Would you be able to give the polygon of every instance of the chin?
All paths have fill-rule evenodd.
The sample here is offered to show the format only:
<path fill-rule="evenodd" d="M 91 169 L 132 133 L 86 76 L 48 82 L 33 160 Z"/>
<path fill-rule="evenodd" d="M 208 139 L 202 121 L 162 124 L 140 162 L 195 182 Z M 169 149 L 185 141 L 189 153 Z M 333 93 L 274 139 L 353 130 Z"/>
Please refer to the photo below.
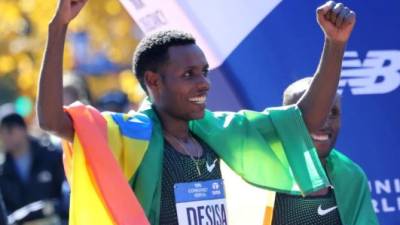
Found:
<path fill-rule="evenodd" d="M 329 154 L 329 152 L 330 152 L 332 148 L 330 143 L 317 143 L 319 142 L 315 143 L 314 141 L 314 145 L 316 149 L 317 149 L 319 153 L 324 153 L 322 154 L 326 153 Z"/>
<path fill-rule="evenodd" d="M 326 148 L 320 149 L 322 148 L 317 148 L 317 153 L 319 157 L 320 158 L 324 158 L 328 157 L 330 153 L 332 150 L 332 148 Z"/>
<path fill-rule="evenodd" d="M 203 119 L 205 115 L 204 113 L 197 115 L 193 117 L 193 120 L 196 120 Z"/>
<path fill-rule="evenodd" d="M 203 119 L 205 115 L 205 111 L 204 110 L 201 112 L 192 113 L 190 116 L 191 120 L 196 120 Z"/>

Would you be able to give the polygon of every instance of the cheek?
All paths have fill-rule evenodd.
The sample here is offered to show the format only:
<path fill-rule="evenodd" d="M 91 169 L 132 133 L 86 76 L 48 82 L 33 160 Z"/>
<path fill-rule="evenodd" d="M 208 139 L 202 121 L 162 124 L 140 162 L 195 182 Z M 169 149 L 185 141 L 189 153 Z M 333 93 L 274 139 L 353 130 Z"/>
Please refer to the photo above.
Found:
<path fill-rule="evenodd" d="M 17 131 L 19 132 L 14 132 L 13 136 L 12 134 L 13 140 L 15 142 L 23 141 L 24 140 L 26 136 L 25 135 L 22 131 Z"/>
<path fill-rule="evenodd" d="M 162 100 L 167 104 L 166 106 L 172 107 L 170 106 L 175 106 L 179 105 L 182 100 L 182 93 L 181 93 L 177 90 L 171 89 L 164 93 Z"/>
<path fill-rule="evenodd" d="M 5 135 L 1 137 L 3 138 L 2 139 L 3 145 L 9 147 L 11 144 L 12 146 L 13 140 L 14 139 L 10 136 Z"/>
<path fill-rule="evenodd" d="M 172 100 L 179 104 L 183 103 L 187 101 L 188 96 L 190 96 L 190 91 L 191 89 L 189 84 L 181 82 L 180 83 L 176 82 L 175 85 L 168 85 L 168 88 L 165 93 L 169 100 Z"/>
<path fill-rule="evenodd" d="M 340 119 L 335 119 L 332 124 L 332 128 L 335 132 L 339 132 L 339 131 L 341 127 L 341 123 Z"/>
<path fill-rule="evenodd" d="M 184 110 L 185 109 L 184 96 L 183 98 L 184 95 L 177 90 L 175 89 L 176 90 L 171 89 L 164 93 L 161 97 L 161 103 L 163 107 L 165 110 L 170 112 L 171 113 L 176 114 Z"/>

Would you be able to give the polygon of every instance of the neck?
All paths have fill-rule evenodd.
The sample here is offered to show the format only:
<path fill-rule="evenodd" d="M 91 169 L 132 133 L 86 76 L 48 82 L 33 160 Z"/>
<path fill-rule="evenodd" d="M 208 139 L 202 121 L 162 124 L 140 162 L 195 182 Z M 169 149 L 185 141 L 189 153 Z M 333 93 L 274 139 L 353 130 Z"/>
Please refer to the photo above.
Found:
<path fill-rule="evenodd" d="M 163 127 L 163 130 L 173 136 L 181 140 L 187 141 L 190 137 L 189 132 L 188 121 L 176 118 L 165 112 L 156 109 L 157 113 L 158 114 Z"/>
<path fill-rule="evenodd" d="M 326 158 L 325 157 L 323 158 L 319 158 L 321 163 L 324 168 L 326 168 Z"/>

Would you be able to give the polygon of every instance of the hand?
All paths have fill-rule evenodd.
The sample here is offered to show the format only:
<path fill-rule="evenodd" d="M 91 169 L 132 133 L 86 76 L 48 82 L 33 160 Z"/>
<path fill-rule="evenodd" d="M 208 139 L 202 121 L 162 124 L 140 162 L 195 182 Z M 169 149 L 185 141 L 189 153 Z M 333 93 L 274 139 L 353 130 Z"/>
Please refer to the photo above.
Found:
<path fill-rule="evenodd" d="M 349 38 L 356 21 L 356 17 L 355 12 L 351 10 L 347 7 L 340 3 L 336 3 L 333 1 L 328 1 L 323 5 L 317 8 L 317 20 L 327 39 L 332 41 L 339 42 L 343 42 L 343 43 L 347 42 Z"/>
<path fill-rule="evenodd" d="M 68 23 L 77 16 L 87 1 L 88 0 L 59 0 L 57 10 L 55 16 L 54 15 L 53 21 L 58 21 L 65 25 L 70 24 Z"/>

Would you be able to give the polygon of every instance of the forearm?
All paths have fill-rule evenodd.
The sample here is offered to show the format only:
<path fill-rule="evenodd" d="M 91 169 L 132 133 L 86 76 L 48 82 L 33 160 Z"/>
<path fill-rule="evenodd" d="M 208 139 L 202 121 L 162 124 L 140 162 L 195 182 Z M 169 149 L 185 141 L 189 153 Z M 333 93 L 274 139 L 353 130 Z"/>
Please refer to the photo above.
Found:
<path fill-rule="evenodd" d="M 320 128 L 323 124 L 330 110 L 333 101 L 335 97 L 340 77 L 342 62 L 346 44 L 345 42 L 336 42 L 325 39 L 324 48 L 322 53 L 320 62 L 311 84 L 308 90 L 299 101 L 298 105 L 302 112 L 306 124 L 309 130 L 313 131 Z"/>
<path fill-rule="evenodd" d="M 63 110 L 63 87 L 62 82 L 63 60 L 64 46 L 67 29 L 67 24 L 60 23 L 56 20 L 53 20 L 49 25 L 48 39 L 43 61 L 39 83 L 37 108 L 39 124 L 41 128 L 55 133 L 60 136 L 64 137 L 71 140 L 72 132 L 68 125 L 71 124 L 69 117 Z"/>

